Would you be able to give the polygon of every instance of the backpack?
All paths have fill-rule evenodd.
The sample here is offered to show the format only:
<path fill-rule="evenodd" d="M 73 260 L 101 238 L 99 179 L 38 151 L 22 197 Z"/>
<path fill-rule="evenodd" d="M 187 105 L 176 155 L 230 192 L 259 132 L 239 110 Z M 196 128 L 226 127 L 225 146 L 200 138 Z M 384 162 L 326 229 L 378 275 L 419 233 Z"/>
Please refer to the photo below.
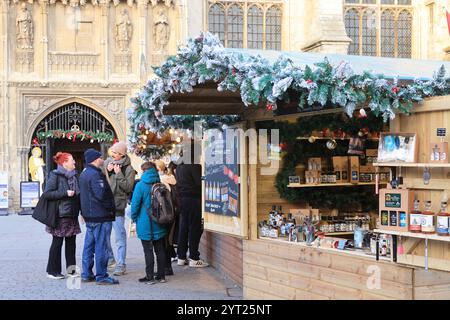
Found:
<path fill-rule="evenodd" d="M 161 183 L 156 183 L 152 186 L 151 195 L 151 210 L 148 210 L 148 213 L 151 220 L 159 224 L 165 225 L 173 223 L 175 219 L 175 213 L 172 201 L 171 193 L 165 185 Z"/>

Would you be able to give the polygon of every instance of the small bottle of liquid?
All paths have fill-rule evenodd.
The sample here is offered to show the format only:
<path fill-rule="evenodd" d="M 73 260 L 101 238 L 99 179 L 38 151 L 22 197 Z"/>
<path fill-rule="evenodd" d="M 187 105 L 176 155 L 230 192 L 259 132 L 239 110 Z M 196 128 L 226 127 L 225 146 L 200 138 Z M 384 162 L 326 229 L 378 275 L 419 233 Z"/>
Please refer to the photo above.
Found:
<path fill-rule="evenodd" d="M 422 215 L 420 210 L 419 209 L 420 205 L 420 201 L 416 198 L 414 201 L 414 207 L 413 211 L 410 212 L 409 217 L 409 231 L 415 233 L 420 233 L 422 229 L 421 223 L 422 219 Z"/>
<path fill-rule="evenodd" d="M 441 208 L 439 213 L 437 216 L 437 234 L 441 236 L 448 236 L 450 235 L 449 231 L 450 213 L 447 212 L 447 202 L 445 201 L 441 202 Z"/>
<path fill-rule="evenodd" d="M 424 212 L 422 214 L 422 233 L 428 234 L 432 234 L 435 233 L 435 216 L 433 212 L 431 210 L 431 201 L 426 201 L 425 206 Z"/>

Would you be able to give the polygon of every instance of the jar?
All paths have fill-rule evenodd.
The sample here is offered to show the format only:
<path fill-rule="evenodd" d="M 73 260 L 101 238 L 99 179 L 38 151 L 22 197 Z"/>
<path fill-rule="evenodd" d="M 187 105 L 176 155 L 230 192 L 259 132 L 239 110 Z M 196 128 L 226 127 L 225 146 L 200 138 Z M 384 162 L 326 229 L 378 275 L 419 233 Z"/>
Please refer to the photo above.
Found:
<path fill-rule="evenodd" d="M 328 226 L 328 232 L 330 233 L 334 233 L 335 231 L 335 225 L 332 221 Z"/>

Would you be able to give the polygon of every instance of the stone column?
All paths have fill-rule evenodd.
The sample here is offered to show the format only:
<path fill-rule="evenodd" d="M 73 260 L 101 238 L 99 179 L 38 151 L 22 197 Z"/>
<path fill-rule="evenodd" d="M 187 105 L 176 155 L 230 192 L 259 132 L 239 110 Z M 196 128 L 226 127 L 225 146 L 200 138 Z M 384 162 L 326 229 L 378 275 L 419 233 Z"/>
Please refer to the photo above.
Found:
<path fill-rule="evenodd" d="M 147 79 L 149 65 L 148 60 L 148 34 L 147 30 L 149 26 L 148 17 L 148 0 L 138 0 L 138 10 L 139 18 L 138 27 L 139 53 L 138 59 L 139 72 L 138 72 L 141 83 L 144 85 Z"/>
<path fill-rule="evenodd" d="M 42 43 L 40 52 L 36 49 L 37 56 L 39 59 L 39 73 L 43 79 L 44 85 L 48 80 L 48 12 L 49 0 L 40 0 L 41 12 L 41 35 L 42 37 L 40 42 Z"/>
<path fill-rule="evenodd" d="M 9 157 L 8 152 L 9 145 L 8 140 L 9 136 L 8 132 L 9 116 L 8 87 L 8 83 L 7 85 L 9 71 L 8 56 L 8 14 L 9 0 L 1 0 L 0 4 L 1 8 L 0 15 L 1 13 L 0 22 L 0 40 L 1 44 L 0 48 L 0 70 L 1 80 L 0 125 L 0 170 L 7 170 Z"/>
<path fill-rule="evenodd" d="M 331 53 L 347 54 L 349 45 L 351 40 L 346 34 L 343 10 L 343 0 L 313 0 L 308 6 L 311 11 L 313 25 L 309 27 L 310 33 L 307 35 L 306 44 L 301 50 L 312 52 Z"/>
<path fill-rule="evenodd" d="M 101 10 L 101 19 L 102 33 L 101 38 L 102 36 L 101 43 L 102 51 L 101 55 L 103 58 L 103 75 L 101 76 L 106 83 L 109 81 L 110 70 L 109 43 L 109 16 L 110 0 L 101 0 L 100 4 Z"/>

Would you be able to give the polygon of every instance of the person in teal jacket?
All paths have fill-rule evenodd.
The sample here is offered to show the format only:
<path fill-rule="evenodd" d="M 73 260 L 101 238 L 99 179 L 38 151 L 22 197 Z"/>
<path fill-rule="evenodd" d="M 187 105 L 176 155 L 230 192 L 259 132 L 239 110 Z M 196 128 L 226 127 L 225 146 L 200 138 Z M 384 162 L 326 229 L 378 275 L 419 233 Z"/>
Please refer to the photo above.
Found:
<path fill-rule="evenodd" d="M 155 284 L 157 280 L 161 283 L 166 282 L 165 277 L 165 264 L 166 259 L 165 254 L 166 250 L 165 245 L 165 237 L 168 231 L 165 227 L 151 220 L 146 210 L 151 208 L 151 191 L 153 184 L 160 182 L 159 175 L 154 164 L 150 162 L 145 162 L 141 167 L 143 174 L 133 193 L 131 204 L 131 216 L 132 220 L 136 225 L 137 236 L 141 240 L 145 256 L 146 270 L 146 276 L 138 281 L 149 284 Z M 157 259 L 157 276 L 154 276 L 154 262 L 153 247 L 155 251 Z"/>

